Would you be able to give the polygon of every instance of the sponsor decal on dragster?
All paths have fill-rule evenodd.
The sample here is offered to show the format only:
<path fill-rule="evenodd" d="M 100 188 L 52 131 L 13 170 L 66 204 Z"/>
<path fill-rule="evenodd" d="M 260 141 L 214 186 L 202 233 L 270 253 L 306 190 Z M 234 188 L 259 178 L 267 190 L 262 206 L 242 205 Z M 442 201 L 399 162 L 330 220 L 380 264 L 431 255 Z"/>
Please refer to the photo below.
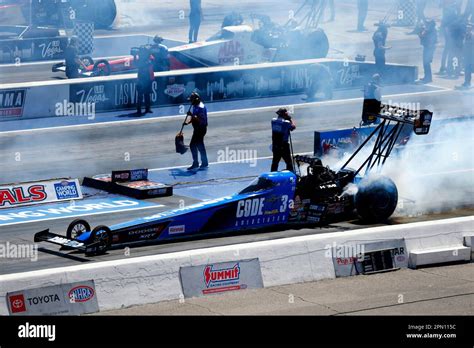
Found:
<path fill-rule="evenodd" d="M 26 93 L 26 89 L 13 89 L 11 90 L 0 90 L 0 117 L 5 116 L 13 116 L 20 117 L 23 115 L 23 111 L 25 102 Z"/>
<path fill-rule="evenodd" d="M 217 290 L 216 288 L 224 288 L 230 285 L 234 285 L 239 283 L 240 277 L 240 266 L 237 262 L 232 268 L 215 270 L 213 269 L 214 265 L 207 265 L 204 270 L 204 277 L 205 283 L 207 288 L 213 288 Z"/>
<path fill-rule="evenodd" d="M 237 205 L 235 226 L 253 226 L 273 223 L 284 222 L 288 216 L 289 199 L 288 195 L 273 195 L 268 197 L 258 197 L 239 200 Z"/>

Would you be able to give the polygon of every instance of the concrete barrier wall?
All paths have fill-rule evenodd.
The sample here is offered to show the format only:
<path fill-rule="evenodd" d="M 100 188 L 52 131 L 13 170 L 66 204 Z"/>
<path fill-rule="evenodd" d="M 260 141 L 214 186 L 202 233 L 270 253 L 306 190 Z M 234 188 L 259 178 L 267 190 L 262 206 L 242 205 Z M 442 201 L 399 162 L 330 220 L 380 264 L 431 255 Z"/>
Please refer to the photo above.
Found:
<path fill-rule="evenodd" d="M 207 102 L 222 100 L 243 99 L 303 93 L 311 81 L 311 65 L 317 63 L 327 66 L 333 77 L 334 88 L 347 88 L 362 87 L 375 71 L 375 65 L 371 62 L 361 62 L 326 59 L 315 59 L 299 61 L 257 64 L 253 65 L 204 68 L 155 73 L 151 96 L 153 106 L 167 106 L 187 104 L 187 97 L 196 89 Z M 136 74 L 54 81 L 49 81 L 0 85 L 0 101 L 0 120 L 26 118 L 65 116 L 63 111 L 57 112 L 58 104 L 71 103 L 76 106 L 83 104 L 94 104 L 94 112 L 103 112 L 134 109 L 137 101 Z M 383 82 L 389 84 L 400 84 L 413 83 L 418 77 L 417 67 L 389 64 Z M 24 98 L 16 98 L 14 104 L 10 102 L 15 91 L 23 90 Z"/>
<path fill-rule="evenodd" d="M 474 230 L 474 217 L 460 218 L 402 225 L 377 227 L 346 232 L 327 233 L 219 247 L 134 258 L 126 257 L 120 260 L 101 262 L 90 264 L 5 275 L 0 275 L 0 314 L 8 314 L 5 296 L 7 292 L 64 283 L 94 279 L 101 310 L 111 309 L 180 298 L 182 294 L 179 278 L 179 267 L 192 266 L 210 263 L 234 261 L 259 257 L 265 287 L 335 278 L 335 273 L 332 256 L 328 251 L 335 243 L 338 245 L 362 243 L 367 245 L 374 242 L 404 238 L 408 251 L 462 245 L 464 236 L 472 235 Z"/>

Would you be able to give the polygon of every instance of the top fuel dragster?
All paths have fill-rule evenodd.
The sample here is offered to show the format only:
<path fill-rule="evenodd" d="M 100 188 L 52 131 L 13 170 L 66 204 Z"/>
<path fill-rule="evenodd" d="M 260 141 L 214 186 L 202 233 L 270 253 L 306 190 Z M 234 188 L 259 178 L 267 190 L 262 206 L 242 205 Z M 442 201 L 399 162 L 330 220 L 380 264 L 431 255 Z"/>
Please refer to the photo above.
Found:
<path fill-rule="evenodd" d="M 393 108 L 387 113 L 376 115 L 380 122 L 371 134 L 359 147 L 347 162 L 337 171 L 324 167 L 320 159 L 314 157 L 302 156 L 293 157 L 299 168 L 306 167 L 306 173 L 298 175 L 289 171 L 265 173 L 256 178 L 248 187 L 233 195 L 208 201 L 111 226 L 100 225 L 92 229 L 85 220 L 75 220 L 69 226 L 65 236 L 52 233 L 48 230 L 36 233 L 34 239 L 37 243 L 43 241 L 82 251 L 89 255 L 102 254 L 114 244 L 160 241 L 222 233 L 235 233 L 243 230 L 273 228 L 280 226 L 303 225 L 323 225 L 334 221 L 346 219 L 357 215 L 363 220 L 369 222 L 377 222 L 385 220 L 391 216 L 397 206 L 398 194 L 396 186 L 390 178 L 382 176 L 367 176 L 376 168 L 380 168 L 389 156 L 404 128 L 412 126 L 415 134 L 428 134 L 431 125 L 432 113 L 427 110 L 416 112 L 405 109 Z M 371 140 L 374 146 L 370 154 L 358 169 L 349 169 L 348 165 Z M 351 184 L 358 186 L 356 195 L 348 193 L 345 189 Z"/>

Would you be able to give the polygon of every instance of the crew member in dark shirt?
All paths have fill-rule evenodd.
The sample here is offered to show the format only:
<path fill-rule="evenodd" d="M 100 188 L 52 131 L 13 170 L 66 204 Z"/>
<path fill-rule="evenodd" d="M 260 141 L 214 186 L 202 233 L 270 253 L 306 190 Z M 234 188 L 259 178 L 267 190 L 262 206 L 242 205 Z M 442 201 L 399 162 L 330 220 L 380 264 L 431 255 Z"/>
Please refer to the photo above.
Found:
<path fill-rule="evenodd" d="M 290 137 L 290 133 L 296 129 L 296 126 L 287 109 L 281 108 L 276 112 L 278 117 L 271 120 L 272 130 L 272 146 L 273 158 L 271 168 L 272 172 L 278 171 L 279 163 L 282 157 L 286 164 L 286 170 L 294 171 L 294 169 L 290 147 L 289 141 Z"/>
<path fill-rule="evenodd" d="M 70 79 L 76 78 L 80 77 L 79 72 L 80 67 L 86 68 L 82 61 L 80 59 L 78 55 L 77 44 L 78 46 L 78 41 L 77 37 L 70 37 L 68 45 L 65 50 L 65 56 L 66 76 Z"/>
<path fill-rule="evenodd" d="M 154 73 L 152 60 L 150 58 L 150 51 L 145 48 L 140 48 L 139 53 L 137 65 L 138 67 L 138 76 L 137 89 L 138 93 L 137 106 L 137 113 L 140 117 L 142 114 L 141 109 L 143 98 L 145 101 L 145 113 L 152 113 L 151 106 L 151 98 L 152 86 L 154 79 Z"/>
<path fill-rule="evenodd" d="M 191 109 L 187 114 L 190 119 L 186 124 L 192 124 L 193 128 L 193 133 L 190 144 L 191 154 L 192 152 L 193 164 L 187 170 L 191 171 L 208 169 L 208 160 L 204 142 L 204 138 L 207 132 L 208 121 L 207 114 L 207 109 L 197 92 L 193 92 L 189 99 L 192 105 Z M 201 157 L 201 167 L 199 164 L 198 151 Z"/>

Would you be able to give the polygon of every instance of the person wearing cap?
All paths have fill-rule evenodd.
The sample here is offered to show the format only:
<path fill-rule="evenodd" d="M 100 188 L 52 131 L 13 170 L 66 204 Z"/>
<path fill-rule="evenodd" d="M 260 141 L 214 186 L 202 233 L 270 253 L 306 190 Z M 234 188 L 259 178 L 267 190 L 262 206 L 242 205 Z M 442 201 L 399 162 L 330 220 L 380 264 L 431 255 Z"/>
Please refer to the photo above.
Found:
<path fill-rule="evenodd" d="M 78 48 L 77 50 L 78 41 L 77 37 L 71 37 L 69 40 L 68 45 L 65 50 L 65 57 L 66 75 L 69 79 L 78 78 L 79 76 L 79 71 L 80 67 L 86 69 L 85 65 L 80 59 L 78 55 Z"/>
<path fill-rule="evenodd" d="M 153 39 L 154 44 L 151 47 L 151 53 L 153 57 L 153 64 L 155 72 L 164 71 L 169 71 L 170 67 L 168 47 L 161 42 L 163 42 L 163 38 L 157 35 Z"/>
<path fill-rule="evenodd" d="M 420 83 L 424 83 L 424 84 L 432 82 L 432 74 L 431 63 L 432 63 L 436 47 L 438 37 L 437 36 L 436 24 L 434 20 L 427 20 L 424 26 L 419 34 L 420 42 L 423 47 L 423 59 L 424 77 L 416 82 Z"/>
<path fill-rule="evenodd" d="M 278 117 L 272 119 L 271 123 L 272 127 L 272 146 L 273 158 L 271 167 L 271 171 L 274 172 L 278 171 L 279 162 L 283 158 L 286 164 L 286 169 L 290 171 L 294 171 L 292 158 L 289 141 L 290 133 L 296 129 L 296 126 L 289 113 L 286 108 L 280 108 L 276 113 Z"/>
<path fill-rule="evenodd" d="M 379 26 L 373 35 L 372 39 L 374 44 L 374 49 L 373 53 L 375 58 L 375 63 L 378 73 L 382 75 L 385 71 L 386 57 L 385 59 L 386 50 L 390 49 L 391 47 L 386 46 L 386 41 L 388 34 L 388 24 L 385 23 L 381 21 L 375 25 Z"/>
<path fill-rule="evenodd" d="M 376 122 L 377 118 L 378 117 L 374 116 L 379 114 L 381 110 L 381 99 L 382 99 L 380 83 L 381 82 L 381 78 L 379 74 L 374 74 L 371 81 L 364 86 L 364 98 L 362 116 L 362 120 L 361 125 L 368 125 Z"/>
<path fill-rule="evenodd" d="M 153 63 L 150 57 L 149 50 L 143 47 L 139 51 L 137 64 L 138 68 L 137 80 L 137 90 L 138 94 L 137 101 L 137 115 L 139 116 L 143 115 L 141 109 L 143 98 L 145 102 L 145 113 L 152 113 L 151 106 L 151 99 L 152 85 L 154 80 L 154 76 Z"/>
<path fill-rule="evenodd" d="M 190 100 L 192 105 L 187 114 L 190 121 L 186 120 L 185 124 L 192 124 L 193 128 L 193 133 L 190 144 L 190 149 L 192 154 L 193 164 L 186 170 L 192 171 L 200 169 L 201 170 L 208 169 L 208 160 L 204 142 L 204 138 L 207 132 L 208 121 L 207 114 L 207 109 L 197 92 L 193 92 L 187 100 Z M 199 165 L 198 151 L 201 157 L 201 165 Z"/>

